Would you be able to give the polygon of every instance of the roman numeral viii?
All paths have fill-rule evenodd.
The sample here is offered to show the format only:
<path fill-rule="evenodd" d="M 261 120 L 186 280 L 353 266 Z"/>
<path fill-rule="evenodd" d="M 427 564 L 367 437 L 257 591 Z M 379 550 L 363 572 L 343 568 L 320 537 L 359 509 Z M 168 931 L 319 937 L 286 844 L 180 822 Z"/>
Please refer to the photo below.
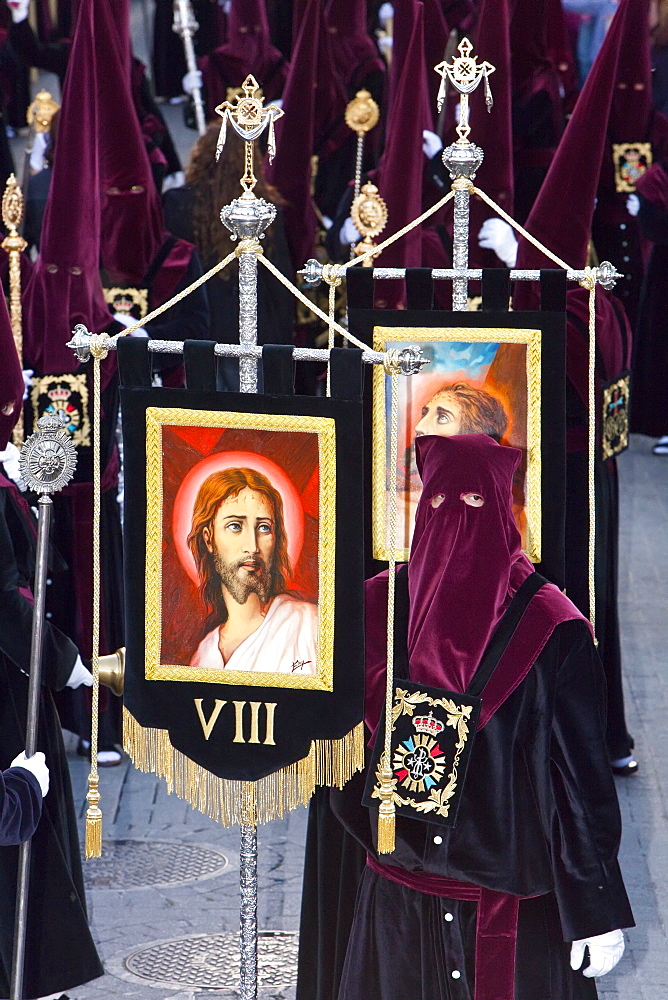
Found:
<path fill-rule="evenodd" d="M 275 745 L 274 734 L 274 720 L 277 703 L 236 701 L 229 703 L 224 700 L 216 699 L 211 713 L 207 721 L 202 705 L 204 699 L 198 698 L 194 702 L 205 739 L 209 739 L 224 706 L 229 704 L 234 706 L 235 718 L 235 734 L 232 742 L 239 743 L 270 745 Z M 260 740 L 260 709 L 264 705 L 264 738 Z M 246 706 L 250 707 L 249 730 L 246 729 L 246 721 L 248 714 Z M 244 738 L 247 731 L 248 739 Z"/>

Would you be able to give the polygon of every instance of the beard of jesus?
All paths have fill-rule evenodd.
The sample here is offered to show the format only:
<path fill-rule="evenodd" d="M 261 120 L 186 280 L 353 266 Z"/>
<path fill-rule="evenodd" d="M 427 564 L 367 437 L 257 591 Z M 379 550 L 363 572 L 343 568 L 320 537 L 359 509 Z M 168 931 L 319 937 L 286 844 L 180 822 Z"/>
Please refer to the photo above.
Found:
<path fill-rule="evenodd" d="M 270 570 L 263 559 L 257 555 L 254 559 L 255 571 L 247 575 L 247 579 L 242 580 L 238 574 L 243 563 L 247 563 L 248 559 L 240 561 L 227 563 L 216 553 L 214 560 L 215 569 L 233 599 L 240 605 L 245 604 L 250 594 L 255 593 L 262 605 L 266 605 L 270 596 L 272 582 Z"/>

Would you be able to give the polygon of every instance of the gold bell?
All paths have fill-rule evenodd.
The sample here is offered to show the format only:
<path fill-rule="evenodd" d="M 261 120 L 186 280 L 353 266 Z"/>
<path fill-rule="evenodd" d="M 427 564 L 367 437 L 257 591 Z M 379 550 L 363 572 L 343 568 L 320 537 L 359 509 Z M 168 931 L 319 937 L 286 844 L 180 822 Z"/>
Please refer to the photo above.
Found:
<path fill-rule="evenodd" d="M 125 656 L 126 648 L 123 646 L 113 653 L 100 656 L 99 661 L 99 678 L 101 683 L 107 687 L 117 696 L 122 696 L 124 688 Z"/>

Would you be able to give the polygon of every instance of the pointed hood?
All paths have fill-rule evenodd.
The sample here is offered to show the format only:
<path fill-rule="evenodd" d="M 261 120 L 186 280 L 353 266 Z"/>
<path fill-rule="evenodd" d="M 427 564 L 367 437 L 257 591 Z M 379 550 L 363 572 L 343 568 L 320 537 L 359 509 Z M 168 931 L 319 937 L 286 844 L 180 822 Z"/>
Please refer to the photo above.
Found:
<path fill-rule="evenodd" d="M 374 40 L 368 35 L 366 5 L 362 3 L 350 3 L 350 0 L 329 0 L 325 14 L 327 29 L 330 35 L 335 66 L 346 88 L 349 98 L 352 99 L 358 90 L 368 85 L 368 77 L 373 76 L 385 76 L 385 63 Z"/>
<path fill-rule="evenodd" d="M 620 4 L 592 68 L 589 73 L 539 194 L 525 224 L 527 230 L 571 267 L 580 268 L 586 266 L 590 235 L 601 166 L 608 153 L 607 124 L 611 109 L 621 47 L 625 44 L 626 22 L 629 11 L 639 0 L 620 0 Z M 554 266 L 543 253 L 524 240 L 520 239 L 517 262 L 517 268 L 545 268 Z"/>
<path fill-rule="evenodd" d="M 476 184 L 512 216 L 514 203 L 513 147 L 511 104 L 510 0 L 482 0 L 478 22 L 474 50 L 479 62 L 488 61 L 496 70 L 489 80 L 494 102 L 491 112 L 487 111 L 483 86 L 479 86 L 470 97 L 470 120 L 472 128 L 471 139 L 484 150 L 484 160 L 476 176 Z M 471 202 L 471 266 L 498 267 L 500 262 L 493 252 L 481 249 L 477 243 L 477 236 L 484 221 L 495 216 L 495 212 L 475 196 Z"/>
<path fill-rule="evenodd" d="M 431 126 L 424 41 L 424 8 L 420 0 L 396 0 L 394 7 L 394 43 L 390 75 L 390 102 L 386 132 L 386 146 L 378 166 L 376 183 L 388 209 L 388 221 L 384 236 L 393 234 L 420 215 L 422 210 L 422 185 L 424 168 L 423 141 L 423 130 Z M 383 252 L 377 263 L 384 267 L 416 267 L 422 264 L 422 240 L 419 226 L 407 234 Z M 399 283 L 393 281 L 393 285 L 398 289 Z"/>
<path fill-rule="evenodd" d="M 97 100 L 82 100 L 82 95 L 97 93 L 104 67 L 95 33 L 97 1 L 80 5 L 63 91 L 57 149 L 48 199 L 44 215 L 39 256 L 23 297 L 24 332 L 24 362 L 42 374 L 73 371 L 78 364 L 67 344 L 74 324 L 83 323 L 91 330 L 101 331 L 112 318 L 105 302 L 99 274 L 100 237 L 99 145 L 101 130 Z"/>
<path fill-rule="evenodd" d="M 24 390 L 22 368 L 14 340 L 7 304 L 4 295 L 0 295 L 0 451 L 4 451 L 11 439 L 12 433 L 21 412 Z"/>
<path fill-rule="evenodd" d="M 224 44 L 215 49 L 199 61 L 207 94 L 209 116 L 213 116 L 215 107 L 226 100 L 228 87 L 240 87 L 247 76 L 252 73 L 262 89 L 267 102 L 281 96 L 287 75 L 288 66 L 281 52 L 271 42 L 270 29 L 264 0 L 234 0 L 227 15 L 227 37 Z"/>
<path fill-rule="evenodd" d="M 649 28 L 649 12 L 650 0 L 633 0 L 626 11 L 624 36 L 620 46 L 616 75 L 612 89 L 612 101 L 608 119 L 607 146 L 600 173 L 596 219 L 608 224 L 616 224 L 628 218 L 626 207 L 627 194 L 616 190 L 612 144 L 653 141 L 654 145 L 653 152 L 655 161 L 659 157 L 662 144 L 655 133 L 655 116 L 652 111 L 652 88 L 651 43 Z"/>
<path fill-rule="evenodd" d="M 547 17 L 547 47 L 548 55 L 559 76 L 563 90 L 563 105 L 566 115 L 571 113 L 579 90 L 578 71 L 577 61 L 572 44 L 562 0 L 548 0 Z"/>
<path fill-rule="evenodd" d="M 324 14 L 320 0 L 295 0 L 294 23 L 296 30 L 289 72 L 283 94 L 284 116 L 276 126 L 277 150 L 273 164 L 266 163 L 266 177 L 288 202 L 284 212 L 284 221 L 293 263 L 298 268 L 314 253 L 317 221 L 311 195 L 311 159 L 314 154 L 326 159 L 332 146 L 332 137 L 342 131 L 343 141 L 351 135 L 343 121 L 347 98 L 342 83 L 335 72 L 330 37 L 325 27 Z"/>
<path fill-rule="evenodd" d="M 131 89 L 129 6 L 128 0 L 95 0 L 94 9 L 95 30 L 99 48 L 98 59 L 104 68 L 97 81 L 97 91 L 85 94 L 83 100 L 98 101 L 100 158 L 100 180 L 102 204 L 101 265 L 110 272 L 113 281 L 139 285 L 164 241 L 165 233 L 161 200 L 155 186 L 143 136 L 133 103 Z"/>
<path fill-rule="evenodd" d="M 443 11 L 441 0 L 423 0 L 424 14 L 424 29 L 425 55 L 429 96 L 429 105 L 432 117 L 432 130 L 436 131 L 436 126 L 438 121 L 437 98 L 440 81 L 440 76 L 433 71 L 435 66 L 444 60 L 449 36 L 449 26 Z"/>

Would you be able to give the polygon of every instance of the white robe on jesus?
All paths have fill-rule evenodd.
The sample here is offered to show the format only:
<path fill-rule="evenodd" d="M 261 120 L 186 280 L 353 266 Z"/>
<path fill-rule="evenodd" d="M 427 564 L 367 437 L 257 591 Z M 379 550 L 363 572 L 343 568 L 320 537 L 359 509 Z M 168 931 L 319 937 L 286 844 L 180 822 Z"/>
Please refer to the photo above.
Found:
<path fill-rule="evenodd" d="M 215 628 L 202 639 L 190 665 L 194 667 L 225 670 L 274 672 L 278 673 L 316 675 L 318 667 L 318 617 L 316 605 L 282 594 L 274 598 L 261 625 L 245 639 L 224 663 L 219 647 L 219 627 Z"/>

